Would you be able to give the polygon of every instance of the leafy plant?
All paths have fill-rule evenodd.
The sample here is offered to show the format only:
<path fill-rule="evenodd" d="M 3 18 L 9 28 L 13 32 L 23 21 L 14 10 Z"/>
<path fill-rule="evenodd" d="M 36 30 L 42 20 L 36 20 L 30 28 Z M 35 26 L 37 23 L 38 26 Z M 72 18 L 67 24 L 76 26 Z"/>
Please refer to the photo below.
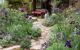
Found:
<path fill-rule="evenodd" d="M 65 44 L 61 42 L 57 43 L 53 43 L 52 46 L 49 47 L 45 50 L 69 50 L 71 49 L 67 48 L 64 46 Z"/>
<path fill-rule="evenodd" d="M 23 48 L 23 50 L 26 48 L 29 49 L 31 44 L 30 40 L 24 39 L 26 40 L 21 41 L 21 48 Z"/>
<path fill-rule="evenodd" d="M 60 22 L 56 22 L 56 25 L 55 25 L 51 28 L 51 42 L 50 41 L 51 44 L 50 47 L 48 48 L 48 50 L 64 50 L 65 49 L 65 50 L 79 50 L 79 47 L 80 47 L 79 39 L 80 40 L 79 36 L 80 37 L 80 35 L 76 35 L 76 32 L 80 31 L 79 26 L 80 25 L 80 22 L 79 21 L 80 21 L 79 16 L 80 16 L 80 14 L 76 14 L 75 12 L 72 12 L 66 16 L 66 18 L 63 18 L 62 22 L 61 21 Z M 60 48 L 57 48 L 57 47 L 59 47 L 60 44 L 59 42 L 63 42 L 62 44 L 65 44 L 65 40 L 71 40 L 72 48 L 70 49 L 68 48 L 66 49 L 65 47 L 60 46 Z M 56 35 L 59 32 L 61 32 L 63 35 L 62 36 L 64 38 L 63 40 L 60 40 L 58 38 L 56 38 L 57 36 Z M 54 46 L 54 43 L 56 43 L 57 44 L 58 43 L 59 44 Z M 56 41 L 58 39 L 58 41 Z M 77 44 L 76 42 L 78 42 Z M 58 20 L 57 20 L 58 21 Z M 53 45 L 52 44 L 53 44 Z M 64 46 L 64 45 L 63 45 Z M 55 47 L 56 46 L 56 47 Z M 56 49 L 55 48 L 56 48 Z M 63 49 L 62 49 L 63 48 Z"/>
<path fill-rule="evenodd" d="M 26 37 L 30 36 L 34 38 L 36 38 L 40 36 L 41 34 L 40 35 L 41 31 L 39 29 L 37 30 L 32 29 L 32 22 L 31 21 L 26 19 L 23 15 L 24 14 L 14 9 L 7 9 L 8 11 L 7 16 L 4 16 L 0 17 L 0 24 L 1 22 L 0 27 L 1 27 L 0 30 L 5 32 L 5 34 L 3 38 L 5 37 L 5 35 L 9 34 L 11 36 L 10 40 L 4 39 L 7 40 L 2 43 L 1 44 L 1 45 L 5 45 L 5 43 L 7 44 L 11 44 L 15 45 L 13 44 L 21 44 L 22 48 L 29 48 L 31 43 L 29 38 L 29 40 L 27 40 L 28 38 Z M 17 43 L 12 44 L 14 43 L 13 42 L 13 41 Z M 1 40 L 3 40 L 2 38 Z M 3 34 L 3 33 L 2 32 L 2 34 Z M 24 39 L 25 39 L 25 40 L 24 41 Z"/>
<path fill-rule="evenodd" d="M 32 30 L 31 35 L 33 39 L 35 39 L 41 36 L 41 30 L 39 28 L 37 29 Z"/>
<path fill-rule="evenodd" d="M 8 40 L 4 39 L 0 39 L 0 45 L 4 48 L 11 46 L 16 44 L 16 41 Z"/>
<path fill-rule="evenodd" d="M 44 19 L 43 25 L 48 26 L 53 26 L 54 25 L 62 22 L 64 18 L 65 17 L 61 14 L 55 13 L 57 14 L 53 14 L 50 16 L 45 20 Z"/>

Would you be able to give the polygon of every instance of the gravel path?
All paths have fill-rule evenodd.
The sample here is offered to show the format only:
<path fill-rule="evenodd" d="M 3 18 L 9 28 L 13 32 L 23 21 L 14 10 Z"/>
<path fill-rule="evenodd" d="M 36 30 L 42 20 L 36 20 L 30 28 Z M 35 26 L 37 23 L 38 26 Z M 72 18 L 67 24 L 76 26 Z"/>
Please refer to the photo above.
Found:
<path fill-rule="evenodd" d="M 42 23 L 43 19 L 38 19 L 38 21 L 34 22 L 33 25 L 41 29 L 42 33 L 41 32 L 41 37 L 37 40 L 31 40 L 31 47 L 32 45 L 31 50 L 45 50 L 46 46 L 47 47 L 49 39 L 49 29 L 51 28 L 43 26 Z"/>

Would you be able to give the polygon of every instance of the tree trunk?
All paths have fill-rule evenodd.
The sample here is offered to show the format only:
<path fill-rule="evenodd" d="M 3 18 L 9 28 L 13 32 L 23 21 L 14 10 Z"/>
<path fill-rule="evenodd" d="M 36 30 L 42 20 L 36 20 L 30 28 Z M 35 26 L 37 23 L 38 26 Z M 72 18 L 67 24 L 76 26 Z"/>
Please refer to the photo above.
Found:
<path fill-rule="evenodd" d="M 37 9 L 36 8 L 36 0 L 33 0 L 33 10 Z"/>

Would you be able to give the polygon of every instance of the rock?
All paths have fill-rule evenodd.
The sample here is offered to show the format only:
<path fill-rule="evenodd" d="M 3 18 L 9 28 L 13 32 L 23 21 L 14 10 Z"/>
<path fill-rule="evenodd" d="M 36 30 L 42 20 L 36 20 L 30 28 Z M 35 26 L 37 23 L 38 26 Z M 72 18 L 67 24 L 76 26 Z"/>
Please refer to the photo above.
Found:
<path fill-rule="evenodd" d="M 0 46 L 0 50 L 4 47 Z"/>
<path fill-rule="evenodd" d="M 37 17 L 32 17 L 33 22 L 34 21 L 37 21 Z"/>
<path fill-rule="evenodd" d="M 44 17 L 46 21 L 48 17 L 49 19 L 49 14 L 47 12 L 44 16 Z"/>
<path fill-rule="evenodd" d="M 32 47 L 31 46 L 30 50 L 41 50 L 42 48 L 42 46 L 41 45 L 37 45 Z"/>

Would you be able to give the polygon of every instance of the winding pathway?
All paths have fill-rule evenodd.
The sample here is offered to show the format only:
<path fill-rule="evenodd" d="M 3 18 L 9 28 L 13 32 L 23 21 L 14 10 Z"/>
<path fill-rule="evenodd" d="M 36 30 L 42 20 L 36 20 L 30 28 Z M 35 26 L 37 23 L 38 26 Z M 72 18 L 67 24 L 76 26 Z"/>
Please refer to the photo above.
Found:
<path fill-rule="evenodd" d="M 45 50 L 47 48 L 49 39 L 49 31 L 50 33 L 49 29 L 51 28 L 47 27 L 46 27 L 42 25 L 43 19 L 38 19 L 38 21 L 36 21 L 32 24 L 35 26 L 41 29 L 42 33 L 41 32 L 41 37 L 37 40 L 31 40 L 31 50 Z"/>

